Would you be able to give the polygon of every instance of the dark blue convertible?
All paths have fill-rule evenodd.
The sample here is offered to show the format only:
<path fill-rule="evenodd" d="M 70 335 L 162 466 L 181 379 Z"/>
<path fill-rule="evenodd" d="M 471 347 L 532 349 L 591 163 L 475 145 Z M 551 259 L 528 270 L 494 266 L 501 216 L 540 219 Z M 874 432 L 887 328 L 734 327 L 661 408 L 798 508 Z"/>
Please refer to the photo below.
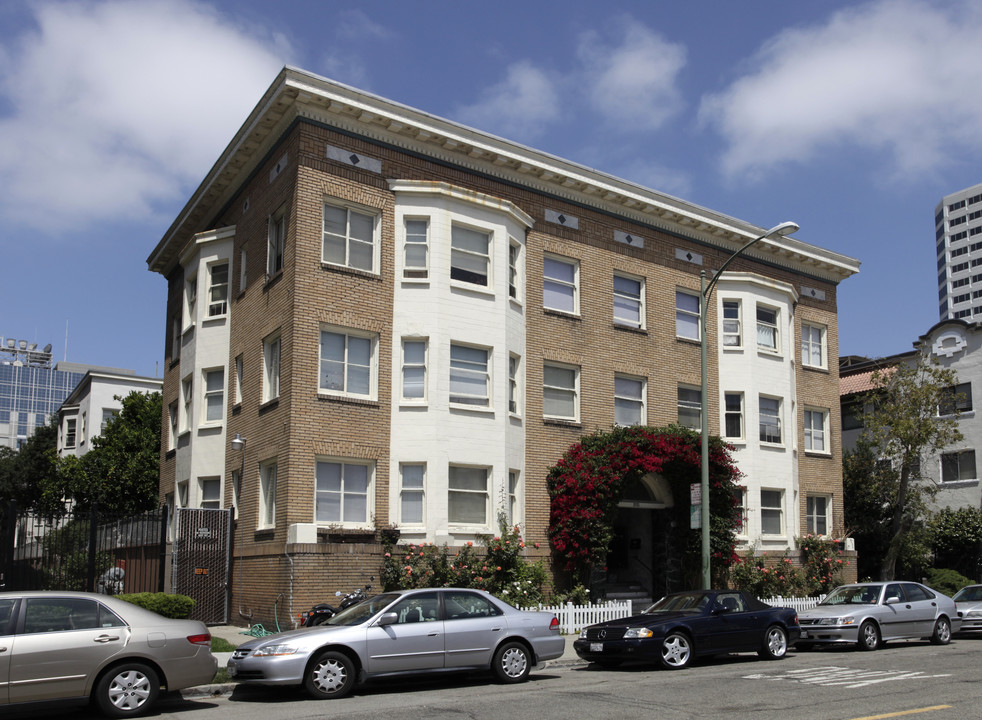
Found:
<path fill-rule="evenodd" d="M 788 649 L 799 638 L 800 630 L 796 610 L 772 607 L 739 590 L 702 590 L 672 594 L 662 598 L 639 615 L 605 622 L 583 628 L 573 647 L 580 658 L 610 668 L 626 661 L 657 661 L 667 669 L 680 669 L 689 665 L 695 657 L 730 653 L 757 652 L 762 658 L 776 660 L 784 657 Z"/>

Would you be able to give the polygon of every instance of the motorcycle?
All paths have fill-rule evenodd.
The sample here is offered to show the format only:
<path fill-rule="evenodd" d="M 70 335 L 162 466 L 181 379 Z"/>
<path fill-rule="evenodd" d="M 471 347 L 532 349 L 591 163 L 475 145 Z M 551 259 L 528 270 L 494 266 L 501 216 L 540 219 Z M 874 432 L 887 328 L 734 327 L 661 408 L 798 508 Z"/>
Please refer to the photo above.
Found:
<path fill-rule="evenodd" d="M 338 591 L 334 594 L 341 599 L 336 606 L 325 603 L 316 604 L 309 610 L 298 615 L 301 627 L 311 627 L 322 624 L 339 612 L 366 599 L 371 588 L 371 584 L 366 584 L 363 588 L 359 588 L 346 594 Z"/>

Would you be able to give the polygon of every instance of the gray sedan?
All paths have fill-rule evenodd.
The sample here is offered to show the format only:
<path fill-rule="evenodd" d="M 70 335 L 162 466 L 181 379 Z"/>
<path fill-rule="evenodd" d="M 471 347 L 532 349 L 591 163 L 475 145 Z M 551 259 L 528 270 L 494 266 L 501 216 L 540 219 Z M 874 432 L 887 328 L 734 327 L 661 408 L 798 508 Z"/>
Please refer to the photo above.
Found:
<path fill-rule="evenodd" d="M 52 701 L 86 703 L 92 700 L 108 717 L 123 718 L 150 712 L 163 685 L 171 691 L 213 681 L 218 663 L 211 651 L 211 636 L 205 625 L 197 621 L 168 619 L 118 598 L 88 592 L 0 592 L 0 706 Z"/>
<path fill-rule="evenodd" d="M 982 632 L 982 585 L 970 585 L 959 590 L 952 598 L 956 603 L 958 614 L 962 621 L 960 629 L 961 632 Z"/>
<path fill-rule="evenodd" d="M 239 646 L 228 663 L 228 674 L 240 682 L 273 685 L 303 685 L 308 694 L 317 699 L 338 698 L 350 694 L 356 682 L 371 678 L 403 674 L 471 670 L 491 670 L 500 682 L 511 683 L 525 681 L 534 665 L 563 655 L 566 640 L 559 634 L 558 619 L 551 613 L 518 610 L 486 592 L 468 589 L 443 588 L 398 591 L 377 595 L 346 609 L 320 625 L 258 638 Z"/>
<path fill-rule="evenodd" d="M 910 582 L 879 582 L 839 586 L 814 608 L 799 613 L 801 635 L 795 647 L 803 649 L 820 644 L 856 643 L 861 650 L 875 651 L 883 642 L 892 640 L 926 638 L 938 645 L 949 644 L 952 633 L 959 629 L 961 622 L 952 599 L 918 583 Z"/>

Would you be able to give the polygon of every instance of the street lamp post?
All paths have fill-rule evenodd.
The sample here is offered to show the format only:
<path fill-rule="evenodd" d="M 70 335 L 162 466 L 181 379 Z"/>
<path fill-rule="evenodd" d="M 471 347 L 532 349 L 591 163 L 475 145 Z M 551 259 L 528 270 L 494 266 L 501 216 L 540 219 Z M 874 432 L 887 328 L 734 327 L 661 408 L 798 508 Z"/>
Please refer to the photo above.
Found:
<path fill-rule="evenodd" d="M 710 543 L 709 466 L 708 392 L 707 351 L 707 323 L 709 300 L 714 289 L 722 274 L 731 263 L 736 258 L 757 242 L 772 236 L 785 236 L 798 231 L 800 226 L 792 222 L 783 222 L 748 242 L 730 256 L 715 273 L 707 285 L 706 280 L 706 270 L 701 270 L 700 315 L 701 370 L 701 523 L 702 584 L 705 589 L 711 588 Z"/>

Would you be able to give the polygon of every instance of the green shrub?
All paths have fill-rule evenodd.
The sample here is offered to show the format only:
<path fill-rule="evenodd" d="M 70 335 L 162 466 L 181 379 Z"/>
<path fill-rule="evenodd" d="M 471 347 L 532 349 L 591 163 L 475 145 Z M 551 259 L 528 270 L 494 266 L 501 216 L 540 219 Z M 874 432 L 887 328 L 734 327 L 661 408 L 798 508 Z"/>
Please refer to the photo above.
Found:
<path fill-rule="evenodd" d="M 556 605 L 562 605 L 569 603 L 582 606 L 591 604 L 590 590 L 581 584 L 578 584 L 566 592 L 554 593 L 551 598 L 551 604 Z"/>
<path fill-rule="evenodd" d="M 195 600 L 187 595 L 160 593 L 133 593 L 117 595 L 119 599 L 124 600 L 168 618 L 177 619 L 185 619 L 189 618 L 195 604 Z"/>
<path fill-rule="evenodd" d="M 824 595 L 842 583 L 841 574 L 842 570 L 849 565 L 849 561 L 842 558 L 843 553 L 837 540 L 812 534 L 797 538 L 798 547 L 801 551 L 804 568 L 804 578 L 806 585 L 806 595 Z"/>
<path fill-rule="evenodd" d="M 972 580 L 951 569 L 930 569 L 927 573 L 927 585 L 941 593 L 951 596 L 964 586 L 972 584 Z"/>

